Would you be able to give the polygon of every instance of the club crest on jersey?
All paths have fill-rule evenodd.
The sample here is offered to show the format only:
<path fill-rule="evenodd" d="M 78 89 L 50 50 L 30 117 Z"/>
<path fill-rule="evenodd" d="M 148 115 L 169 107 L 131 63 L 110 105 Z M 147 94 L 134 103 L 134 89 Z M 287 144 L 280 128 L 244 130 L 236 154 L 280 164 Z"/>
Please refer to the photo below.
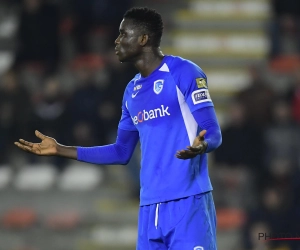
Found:
<path fill-rule="evenodd" d="M 161 80 L 157 80 L 154 82 L 154 86 L 153 89 L 156 94 L 158 94 L 162 91 L 164 82 L 164 80 L 160 79 Z"/>

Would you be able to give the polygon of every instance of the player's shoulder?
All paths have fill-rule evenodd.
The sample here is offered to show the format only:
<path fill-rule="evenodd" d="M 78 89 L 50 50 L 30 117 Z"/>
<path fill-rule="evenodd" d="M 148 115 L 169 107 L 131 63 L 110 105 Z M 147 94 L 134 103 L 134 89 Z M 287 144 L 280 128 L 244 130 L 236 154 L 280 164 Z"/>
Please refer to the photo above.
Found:
<path fill-rule="evenodd" d="M 139 73 L 135 75 L 128 83 L 125 89 L 124 93 L 124 97 L 129 96 L 132 91 L 134 85 L 137 80 L 140 79 L 141 75 L 140 73 Z"/>
<path fill-rule="evenodd" d="M 187 78 L 191 77 L 196 78 L 198 77 L 207 78 L 206 75 L 200 66 L 188 59 L 183 58 L 179 56 L 168 56 L 170 71 L 175 78 L 183 78 L 181 77 Z"/>
<path fill-rule="evenodd" d="M 127 87 L 127 88 L 132 85 L 134 85 L 137 80 L 141 78 L 141 75 L 142 74 L 138 73 L 128 82 Z"/>
<path fill-rule="evenodd" d="M 172 72 L 178 72 L 179 69 L 179 72 L 189 71 L 198 71 L 203 72 L 203 71 L 199 65 L 198 65 L 192 61 L 179 56 L 167 55 L 170 66 Z"/>

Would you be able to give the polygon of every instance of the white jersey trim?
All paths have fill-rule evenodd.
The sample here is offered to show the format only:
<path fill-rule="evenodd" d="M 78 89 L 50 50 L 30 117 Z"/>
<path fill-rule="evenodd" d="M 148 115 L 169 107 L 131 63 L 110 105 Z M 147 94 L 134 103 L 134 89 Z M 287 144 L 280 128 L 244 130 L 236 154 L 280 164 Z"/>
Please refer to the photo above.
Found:
<path fill-rule="evenodd" d="M 160 71 L 166 72 L 170 72 L 168 67 L 166 63 L 165 62 L 159 70 Z"/>
<path fill-rule="evenodd" d="M 184 101 L 184 96 L 178 87 L 177 85 L 176 87 L 178 100 L 182 115 L 185 125 L 188 135 L 190 143 L 191 146 L 196 136 L 197 130 L 198 125 L 193 116 L 185 100 Z"/>

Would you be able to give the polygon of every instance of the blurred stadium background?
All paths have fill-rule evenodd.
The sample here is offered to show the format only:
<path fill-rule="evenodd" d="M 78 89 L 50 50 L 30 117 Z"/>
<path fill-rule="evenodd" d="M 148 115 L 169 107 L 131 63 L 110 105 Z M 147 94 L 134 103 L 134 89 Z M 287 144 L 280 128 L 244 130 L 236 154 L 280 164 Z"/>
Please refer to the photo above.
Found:
<path fill-rule="evenodd" d="M 218 244 L 220 250 L 300 250 L 299 241 L 265 241 L 258 238 L 258 233 L 273 234 L 285 233 L 291 236 L 300 235 L 300 206 L 298 195 L 300 188 L 300 135 L 299 131 L 300 113 L 300 5 L 299 0 L 132 0 L 0 0 L 0 250 L 87 250 L 134 249 L 135 242 L 138 206 L 138 181 L 139 155 L 138 148 L 129 166 L 94 166 L 58 158 L 36 157 L 20 151 L 12 143 L 20 138 L 38 142 L 34 135 L 35 128 L 64 144 L 88 146 L 113 142 L 120 114 L 120 107 L 124 87 L 136 72 L 132 65 L 120 64 L 114 54 L 114 42 L 123 13 L 131 6 L 146 6 L 156 8 L 163 16 L 165 28 L 162 46 L 163 53 L 178 55 L 191 59 L 200 65 L 208 76 L 210 92 L 214 101 L 223 133 L 223 144 L 218 150 L 210 155 L 210 170 L 218 216 Z"/>

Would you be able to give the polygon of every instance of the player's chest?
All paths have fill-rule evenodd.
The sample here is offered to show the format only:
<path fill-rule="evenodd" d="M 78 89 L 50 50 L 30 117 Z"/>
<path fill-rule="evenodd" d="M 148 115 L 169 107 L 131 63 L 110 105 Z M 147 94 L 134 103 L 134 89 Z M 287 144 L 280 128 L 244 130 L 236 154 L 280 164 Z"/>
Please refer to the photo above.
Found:
<path fill-rule="evenodd" d="M 167 77 L 163 78 L 154 78 L 153 80 L 143 81 L 138 81 L 129 88 L 129 94 L 127 97 L 127 103 L 129 111 L 135 111 L 136 109 L 152 107 L 156 105 L 162 105 L 171 104 L 177 99 L 176 90 L 176 85 L 171 77 Z"/>
<path fill-rule="evenodd" d="M 143 121 L 152 121 L 161 120 L 158 118 L 164 118 L 164 120 L 171 117 L 178 104 L 177 92 L 176 85 L 172 78 L 158 78 L 151 81 L 144 82 L 142 81 L 137 81 L 129 90 L 127 97 L 127 107 L 135 125 L 137 125 Z"/>

